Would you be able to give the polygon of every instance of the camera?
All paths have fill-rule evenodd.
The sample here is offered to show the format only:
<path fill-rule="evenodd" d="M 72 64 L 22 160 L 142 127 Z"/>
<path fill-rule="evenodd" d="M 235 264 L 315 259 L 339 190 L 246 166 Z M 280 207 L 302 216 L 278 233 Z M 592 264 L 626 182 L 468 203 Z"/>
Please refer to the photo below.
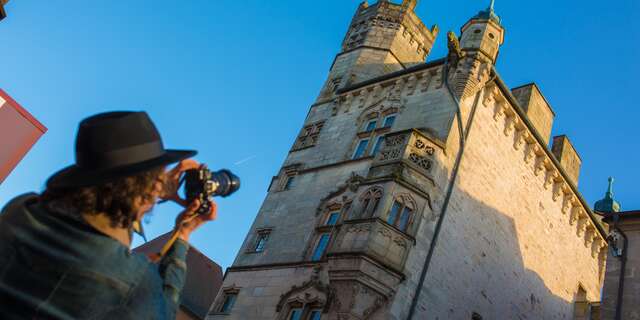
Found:
<path fill-rule="evenodd" d="M 198 169 L 187 170 L 184 175 L 185 187 L 185 193 L 186 199 L 190 202 L 199 199 L 202 205 L 195 211 L 199 214 L 205 214 L 209 212 L 210 208 L 209 199 L 215 196 L 227 197 L 237 191 L 240 187 L 240 178 L 230 171 L 225 169 L 215 172 L 210 171 L 207 167 L 202 167 Z"/>

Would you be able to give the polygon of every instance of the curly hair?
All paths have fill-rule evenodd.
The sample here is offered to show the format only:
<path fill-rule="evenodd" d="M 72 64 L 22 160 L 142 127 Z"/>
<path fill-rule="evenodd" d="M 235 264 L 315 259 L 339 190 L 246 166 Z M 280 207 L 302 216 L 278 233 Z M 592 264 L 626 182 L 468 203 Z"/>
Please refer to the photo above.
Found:
<path fill-rule="evenodd" d="M 142 203 L 156 201 L 153 193 L 154 185 L 164 171 L 163 167 L 124 177 L 111 182 L 99 185 L 86 187 L 57 189 L 47 188 L 40 197 L 40 201 L 50 210 L 57 211 L 53 208 L 63 208 L 65 212 L 76 214 L 84 214 L 95 215 L 99 213 L 105 213 L 110 219 L 112 227 L 129 228 L 136 218 L 136 212 L 139 208 L 136 204 L 136 199 L 141 199 Z"/>

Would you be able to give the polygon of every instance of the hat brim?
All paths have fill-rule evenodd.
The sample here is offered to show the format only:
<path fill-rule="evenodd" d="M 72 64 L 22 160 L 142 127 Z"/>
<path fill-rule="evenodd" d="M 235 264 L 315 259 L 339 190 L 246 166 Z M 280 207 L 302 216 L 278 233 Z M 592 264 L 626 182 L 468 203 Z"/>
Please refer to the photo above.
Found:
<path fill-rule="evenodd" d="M 85 169 L 75 165 L 64 168 L 51 176 L 46 183 L 47 188 L 68 188 L 85 187 L 103 184 L 113 181 L 121 177 L 132 175 L 153 169 L 161 166 L 165 166 L 174 163 L 190 158 L 196 155 L 198 151 L 188 150 L 166 150 L 162 156 L 141 162 L 113 168 L 103 169 Z"/>

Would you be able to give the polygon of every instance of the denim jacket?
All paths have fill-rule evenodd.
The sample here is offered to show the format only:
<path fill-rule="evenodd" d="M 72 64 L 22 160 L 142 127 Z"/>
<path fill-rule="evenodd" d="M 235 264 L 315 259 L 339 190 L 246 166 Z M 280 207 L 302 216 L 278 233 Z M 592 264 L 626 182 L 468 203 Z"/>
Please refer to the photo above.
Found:
<path fill-rule="evenodd" d="M 152 263 L 144 256 L 132 253 L 129 249 L 110 237 L 103 235 L 79 218 L 47 210 L 40 204 L 35 193 L 18 197 L 7 204 L 0 215 L 0 319 L 175 319 L 181 291 L 185 280 L 187 243 L 179 239 L 158 264 Z"/>

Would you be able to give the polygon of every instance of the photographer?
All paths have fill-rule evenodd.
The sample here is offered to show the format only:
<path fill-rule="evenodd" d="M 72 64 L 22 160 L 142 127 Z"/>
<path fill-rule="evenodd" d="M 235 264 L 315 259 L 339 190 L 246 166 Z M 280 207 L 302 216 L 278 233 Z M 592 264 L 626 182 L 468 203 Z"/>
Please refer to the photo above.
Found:
<path fill-rule="evenodd" d="M 197 169 L 200 165 L 192 160 L 184 160 L 196 155 L 194 151 L 165 150 L 158 131 L 145 112 L 110 112 L 84 119 L 80 124 L 76 140 L 76 164 L 55 173 L 47 182 L 45 191 L 41 195 L 29 194 L 17 197 L 8 203 L 0 216 L 0 319 L 174 319 L 179 303 L 186 272 L 186 256 L 190 234 L 202 224 L 216 218 L 216 205 L 210 202 L 210 210 L 202 214 L 194 214 L 201 204 L 198 199 L 189 204 L 178 196 L 179 178 L 186 169 Z M 134 228 L 153 207 L 158 199 L 175 201 L 185 208 L 176 221 L 175 229 L 178 239 L 164 256 L 150 258 L 133 254 L 130 249 Z M 165 173 L 166 165 L 179 162 L 178 166 Z"/>

